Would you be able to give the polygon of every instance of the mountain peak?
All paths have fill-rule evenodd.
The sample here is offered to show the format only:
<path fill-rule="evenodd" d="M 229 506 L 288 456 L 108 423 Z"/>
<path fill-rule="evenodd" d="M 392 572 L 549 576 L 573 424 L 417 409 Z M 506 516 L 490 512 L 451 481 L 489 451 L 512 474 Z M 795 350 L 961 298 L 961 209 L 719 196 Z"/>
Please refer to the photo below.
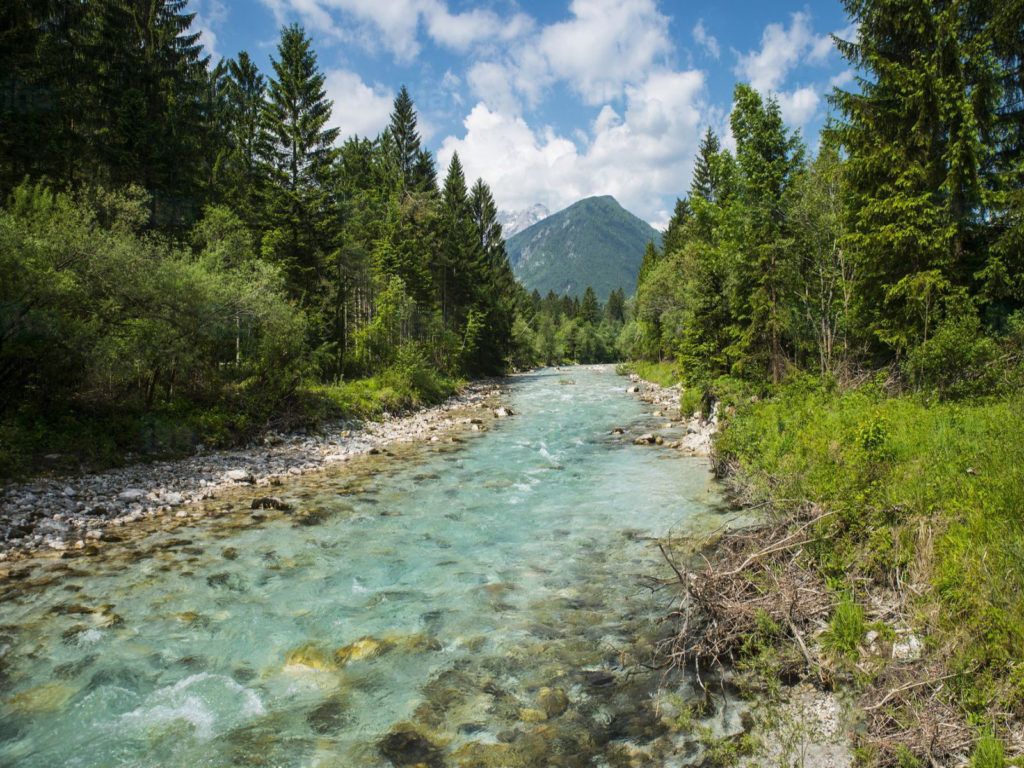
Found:
<path fill-rule="evenodd" d="M 628 295 L 634 291 L 644 250 L 650 240 L 660 240 L 660 232 L 625 209 L 610 194 L 585 198 L 507 238 L 507 249 L 514 272 L 528 290 L 582 296 L 587 286 L 593 287 L 598 297 L 603 301 L 611 291 L 621 287 Z"/>
<path fill-rule="evenodd" d="M 546 218 L 550 213 L 549 209 L 541 203 L 536 203 L 530 207 L 516 211 L 509 212 L 503 211 L 499 212 L 498 221 L 501 225 L 505 239 L 509 238 Z"/>

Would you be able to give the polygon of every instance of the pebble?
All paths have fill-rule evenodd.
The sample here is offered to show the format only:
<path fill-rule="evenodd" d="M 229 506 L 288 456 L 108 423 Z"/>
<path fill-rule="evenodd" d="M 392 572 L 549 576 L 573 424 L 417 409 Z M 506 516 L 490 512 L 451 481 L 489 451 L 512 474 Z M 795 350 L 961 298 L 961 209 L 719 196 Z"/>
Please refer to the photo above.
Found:
<path fill-rule="evenodd" d="M 495 398 L 501 395 L 500 381 L 473 382 L 443 404 L 403 416 L 387 414 L 381 422 L 356 423 L 342 420 L 315 433 L 284 434 L 267 433 L 245 448 L 215 452 L 201 447 L 189 458 L 132 465 L 91 475 L 37 479 L 0 488 L 0 555 L 4 561 L 40 550 L 60 551 L 83 541 L 101 541 L 105 526 L 120 526 L 172 511 L 172 507 L 193 505 L 215 497 L 219 491 L 244 484 L 263 486 L 280 484 L 280 478 L 316 472 L 335 463 L 373 452 L 381 454 L 385 445 L 398 442 L 438 443 L 446 432 L 461 427 L 467 409 L 476 409 L 486 419 L 501 418 Z M 189 512 L 183 508 L 174 513 L 176 518 L 188 518 Z"/>

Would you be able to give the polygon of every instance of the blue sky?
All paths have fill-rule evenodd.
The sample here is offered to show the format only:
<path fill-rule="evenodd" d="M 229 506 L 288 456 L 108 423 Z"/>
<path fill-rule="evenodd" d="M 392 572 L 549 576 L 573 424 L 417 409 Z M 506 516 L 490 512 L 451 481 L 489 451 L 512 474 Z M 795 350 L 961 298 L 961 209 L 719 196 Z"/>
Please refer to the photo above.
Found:
<path fill-rule="evenodd" d="M 825 96 L 834 85 L 850 85 L 853 75 L 833 47 L 829 32 L 848 38 L 854 33 L 838 2 L 803 3 L 771 0 L 699 4 L 659 0 L 245 0 L 189 0 L 205 45 L 215 60 L 246 50 L 269 76 L 281 26 L 297 20 L 311 35 L 334 107 L 333 123 L 346 135 L 374 136 L 386 126 L 395 92 L 405 83 L 418 109 L 421 131 L 443 174 L 453 152 L 458 151 L 470 180 L 482 176 L 490 185 L 501 208 L 512 212 L 540 202 L 555 211 L 589 195 L 611 194 L 633 212 L 659 227 L 666 223 L 676 198 L 687 191 L 696 148 L 707 125 L 728 141 L 728 116 L 734 82 L 743 81 L 778 98 L 788 125 L 801 129 L 812 144 L 828 111 Z"/>

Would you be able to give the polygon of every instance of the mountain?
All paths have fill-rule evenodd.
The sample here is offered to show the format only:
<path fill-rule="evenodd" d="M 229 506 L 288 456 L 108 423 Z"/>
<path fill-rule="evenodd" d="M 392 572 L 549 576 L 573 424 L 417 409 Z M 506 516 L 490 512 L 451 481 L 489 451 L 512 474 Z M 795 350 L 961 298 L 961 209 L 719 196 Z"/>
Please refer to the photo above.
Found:
<path fill-rule="evenodd" d="M 622 286 L 627 296 L 634 292 L 645 247 L 650 240 L 660 243 L 661 234 L 644 221 L 627 211 L 611 195 L 584 199 L 550 216 L 507 239 L 506 244 L 511 264 L 517 277 L 531 292 L 535 288 L 544 296 L 549 291 L 581 297 L 588 285 L 593 287 L 599 299 L 604 302 L 612 291 Z"/>
<path fill-rule="evenodd" d="M 528 208 L 512 212 L 499 212 L 498 222 L 502 225 L 504 237 L 507 239 L 537 223 L 549 216 L 550 212 L 543 204 L 538 203 Z"/>

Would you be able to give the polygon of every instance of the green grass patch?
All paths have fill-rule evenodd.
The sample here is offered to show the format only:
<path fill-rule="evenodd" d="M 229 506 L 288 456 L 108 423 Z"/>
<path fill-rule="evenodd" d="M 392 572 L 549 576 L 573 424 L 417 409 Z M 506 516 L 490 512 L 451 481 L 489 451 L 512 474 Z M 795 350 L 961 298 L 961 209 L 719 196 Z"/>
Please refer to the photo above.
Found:
<path fill-rule="evenodd" d="M 118 408 L 98 408 L 85 405 L 63 405 L 43 410 L 24 407 L 0 422 L 0 478 L 19 479 L 38 475 L 98 471 L 133 461 L 173 457 L 191 453 L 201 444 L 211 448 L 225 448 L 242 444 L 268 428 L 288 430 L 300 428 L 313 429 L 327 421 L 341 419 L 379 419 L 385 412 L 394 414 L 441 402 L 457 390 L 460 382 L 420 365 L 394 366 L 379 376 L 330 384 L 306 383 L 285 398 L 265 399 L 241 387 L 225 393 L 215 402 L 197 402 L 184 399 L 158 404 L 148 409 L 127 403 Z"/>
<path fill-rule="evenodd" d="M 667 387 L 673 386 L 682 382 L 678 364 L 674 362 L 661 362 L 633 361 L 628 363 L 619 365 L 616 370 L 620 375 L 634 373 L 642 379 Z"/>
<path fill-rule="evenodd" d="M 1018 670 L 1024 654 L 1024 500 L 1024 393 L 977 401 L 937 402 L 918 396 L 889 397 L 874 383 L 843 393 L 801 379 L 768 398 L 735 397 L 716 443 L 716 452 L 739 467 L 737 479 L 754 500 L 809 500 L 834 513 L 818 525 L 819 535 L 807 552 L 832 588 L 846 591 L 860 578 L 880 585 L 912 582 L 925 588 L 912 607 L 930 648 L 941 649 L 955 678 L 951 684 L 965 712 L 979 718 L 992 708 L 1024 715 L 1024 674 Z M 864 617 L 852 600 L 841 603 L 824 638 L 836 655 L 852 654 L 864 629 Z"/>

